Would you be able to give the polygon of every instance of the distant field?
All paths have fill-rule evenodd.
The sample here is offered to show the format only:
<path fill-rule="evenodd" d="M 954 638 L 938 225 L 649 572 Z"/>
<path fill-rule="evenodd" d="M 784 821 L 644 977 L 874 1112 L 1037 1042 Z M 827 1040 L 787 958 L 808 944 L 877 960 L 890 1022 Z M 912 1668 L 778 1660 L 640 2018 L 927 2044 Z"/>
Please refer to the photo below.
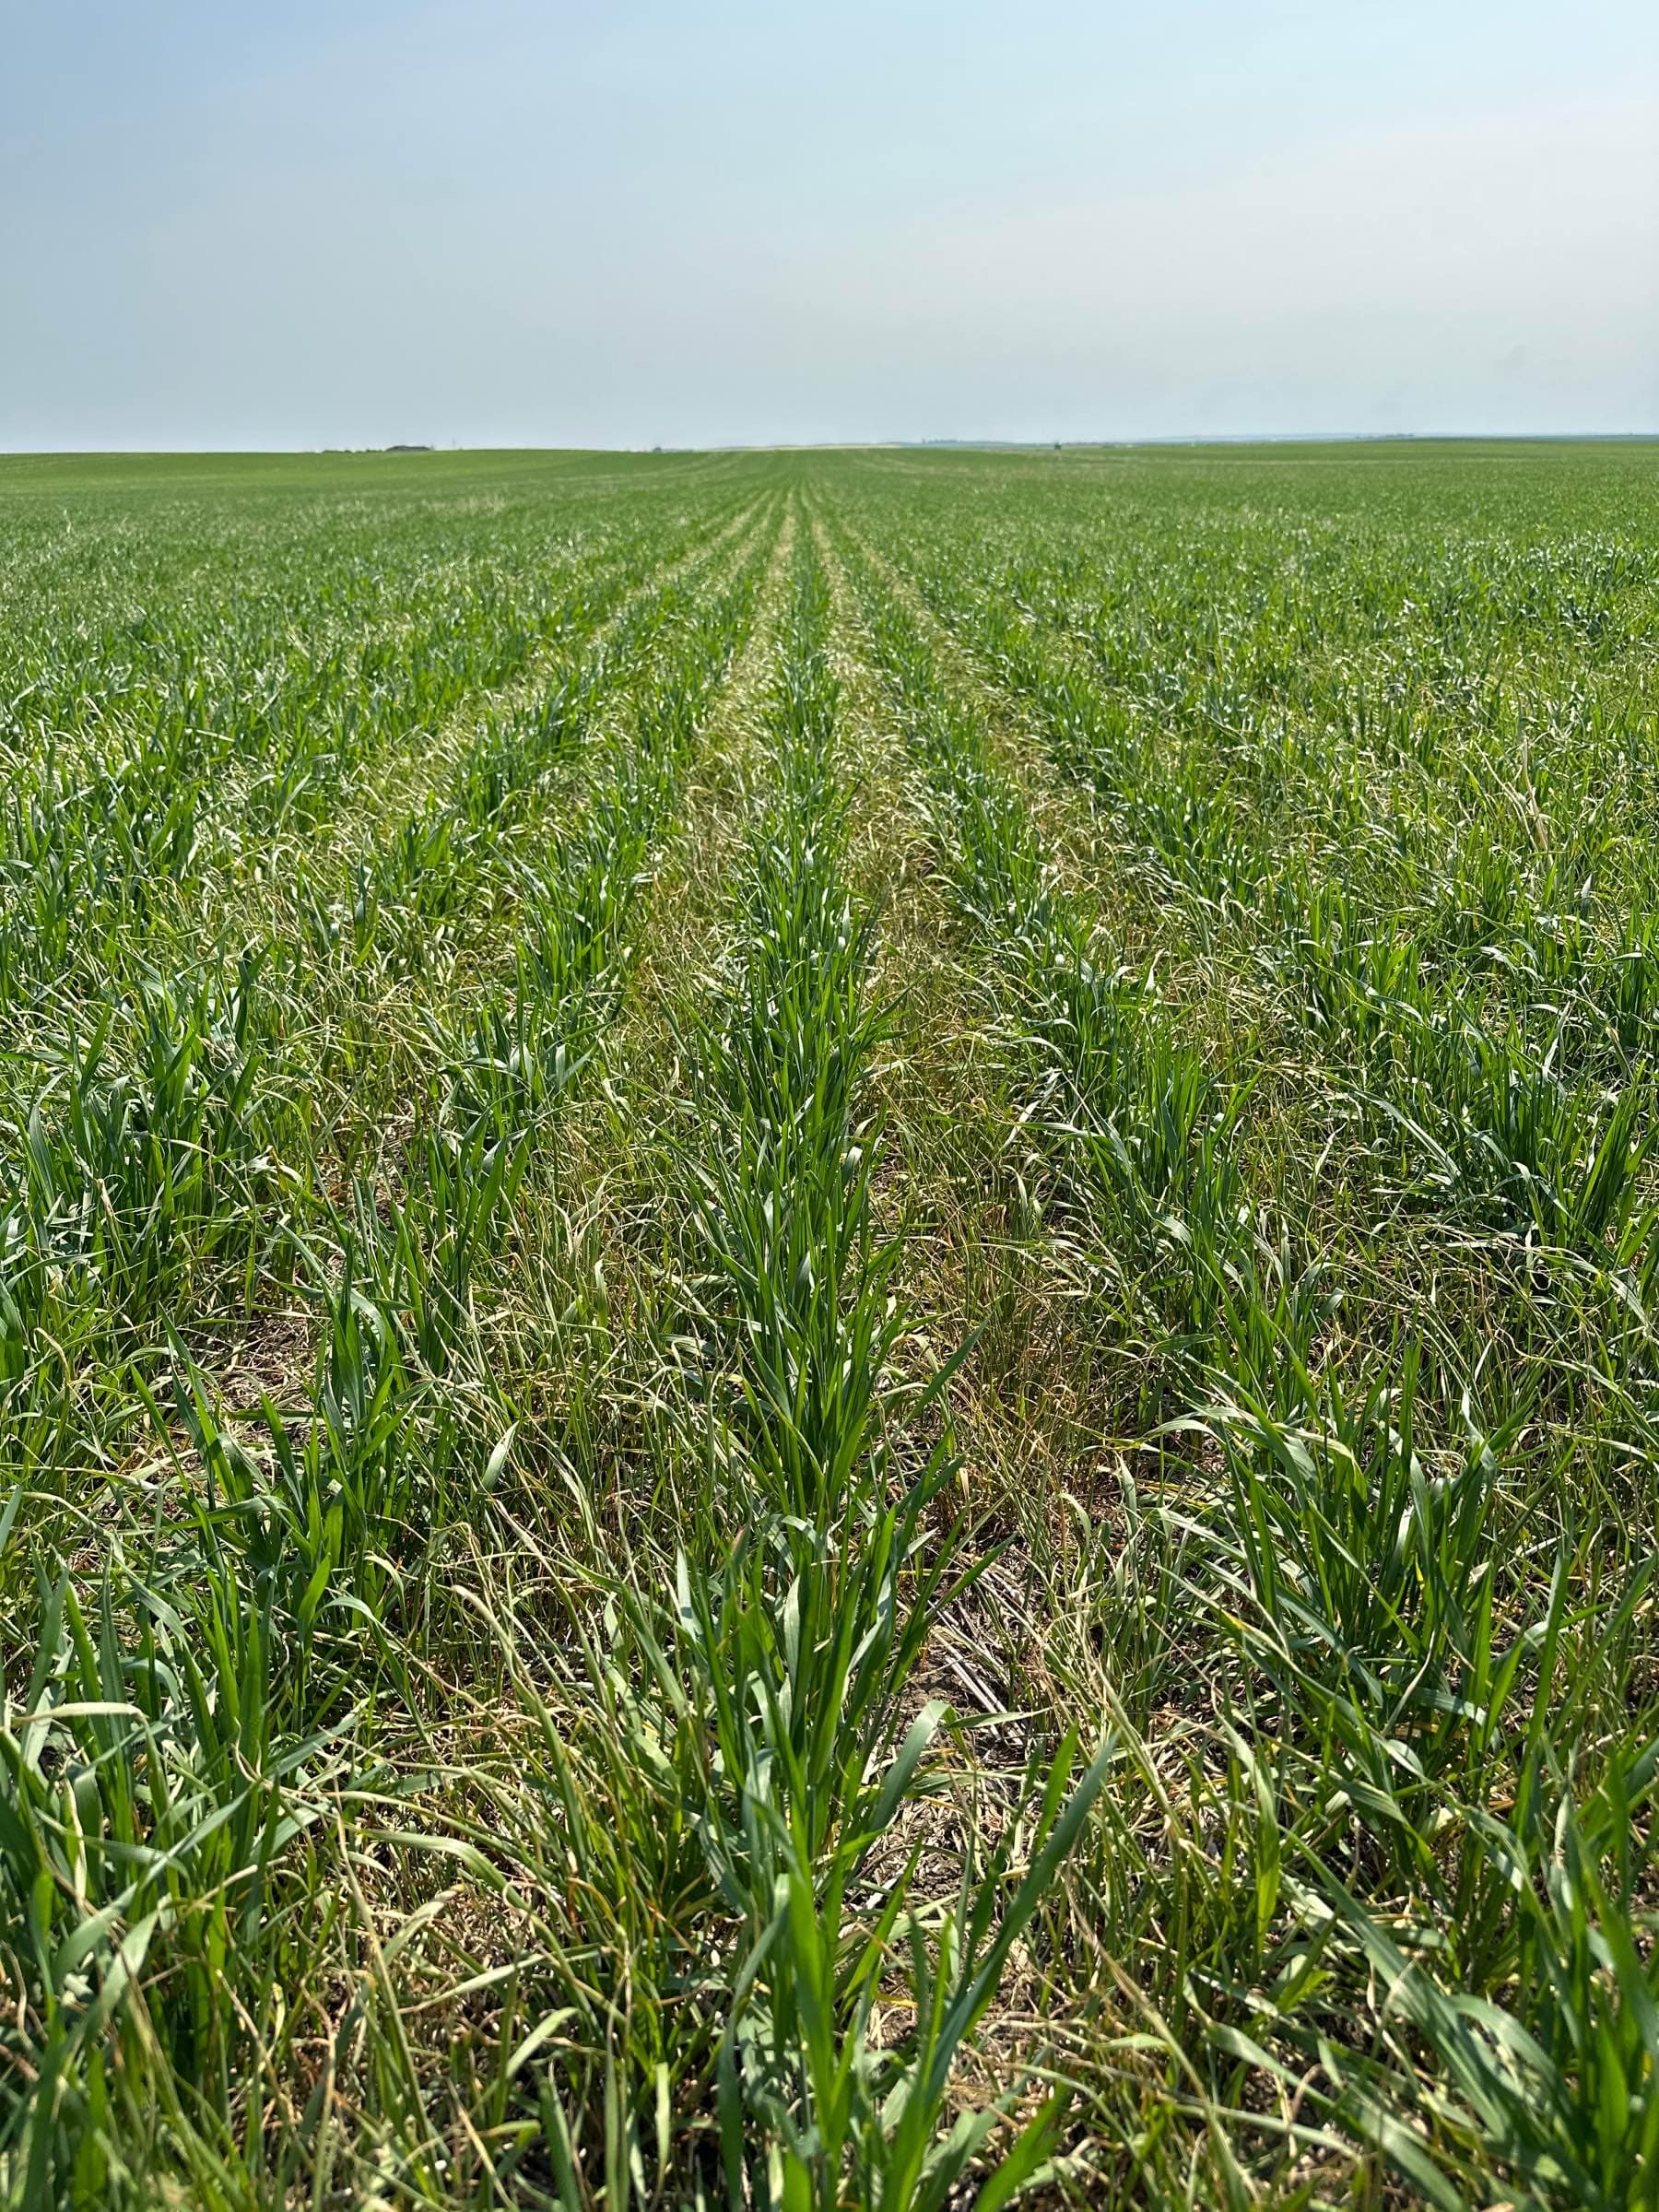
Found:
<path fill-rule="evenodd" d="M 0 2194 L 5 2206 L 842 2206 L 1469 2205 L 1659 2205 L 1659 444 L 1449 444 L 1006 451 L 0 459 Z"/>

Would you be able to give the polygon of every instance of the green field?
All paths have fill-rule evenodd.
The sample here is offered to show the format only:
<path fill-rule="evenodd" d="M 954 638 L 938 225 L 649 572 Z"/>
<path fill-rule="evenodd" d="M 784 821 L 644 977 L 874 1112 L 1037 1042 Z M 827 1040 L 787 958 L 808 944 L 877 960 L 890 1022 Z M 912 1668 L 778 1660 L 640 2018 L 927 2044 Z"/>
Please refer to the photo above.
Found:
<path fill-rule="evenodd" d="M 964 2206 L 1659 2206 L 1659 445 L 1632 442 L 808 453 L 11 458 L 0 481 L 0 2206 L 960 2209 Z"/>

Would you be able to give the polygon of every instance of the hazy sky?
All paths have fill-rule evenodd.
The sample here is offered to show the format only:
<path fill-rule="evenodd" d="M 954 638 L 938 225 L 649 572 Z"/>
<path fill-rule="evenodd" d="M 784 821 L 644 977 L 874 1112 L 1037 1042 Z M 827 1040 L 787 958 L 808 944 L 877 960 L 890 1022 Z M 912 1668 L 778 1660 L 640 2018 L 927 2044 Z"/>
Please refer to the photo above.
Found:
<path fill-rule="evenodd" d="M 1659 0 L 892 0 L 811 6 L 754 0 L 0 0 L 0 446 L 31 448 L 435 443 L 626 444 L 989 436 L 1067 439 L 1259 432 L 1659 429 Z"/>

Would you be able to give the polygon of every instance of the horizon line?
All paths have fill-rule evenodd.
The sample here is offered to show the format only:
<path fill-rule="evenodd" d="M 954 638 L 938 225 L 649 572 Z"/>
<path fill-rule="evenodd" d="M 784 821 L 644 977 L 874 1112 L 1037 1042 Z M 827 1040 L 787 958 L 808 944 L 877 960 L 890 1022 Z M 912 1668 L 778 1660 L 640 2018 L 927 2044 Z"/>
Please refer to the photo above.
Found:
<path fill-rule="evenodd" d="M 1017 437 L 946 435 L 872 438 L 546 444 L 395 441 L 382 445 L 235 445 L 0 446 L 0 460 L 187 458 L 356 458 L 484 453 L 606 453 L 642 455 L 934 450 L 1104 451 L 1260 445 L 1659 443 L 1659 427 L 1615 430 L 1347 430 L 1160 433 L 1137 436 Z"/>

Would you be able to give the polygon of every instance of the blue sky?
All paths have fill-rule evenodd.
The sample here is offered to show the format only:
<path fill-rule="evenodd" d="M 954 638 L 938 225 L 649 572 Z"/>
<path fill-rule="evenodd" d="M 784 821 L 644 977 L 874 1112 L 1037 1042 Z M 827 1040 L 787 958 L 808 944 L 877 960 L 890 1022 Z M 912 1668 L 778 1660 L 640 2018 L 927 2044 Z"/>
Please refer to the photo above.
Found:
<path fill-rule="evenodd" d="M 1659 8 L 1652 1 L 1165 0 L 1158 7 L 1056 0 L 801 6 L 739 0 L 285 0 L 0 2 L 1 447 L 42 448 L 437 443 L 650 444 L 938 437 L 1081 438 L 1394 431 L 1659 430 Z"/>

